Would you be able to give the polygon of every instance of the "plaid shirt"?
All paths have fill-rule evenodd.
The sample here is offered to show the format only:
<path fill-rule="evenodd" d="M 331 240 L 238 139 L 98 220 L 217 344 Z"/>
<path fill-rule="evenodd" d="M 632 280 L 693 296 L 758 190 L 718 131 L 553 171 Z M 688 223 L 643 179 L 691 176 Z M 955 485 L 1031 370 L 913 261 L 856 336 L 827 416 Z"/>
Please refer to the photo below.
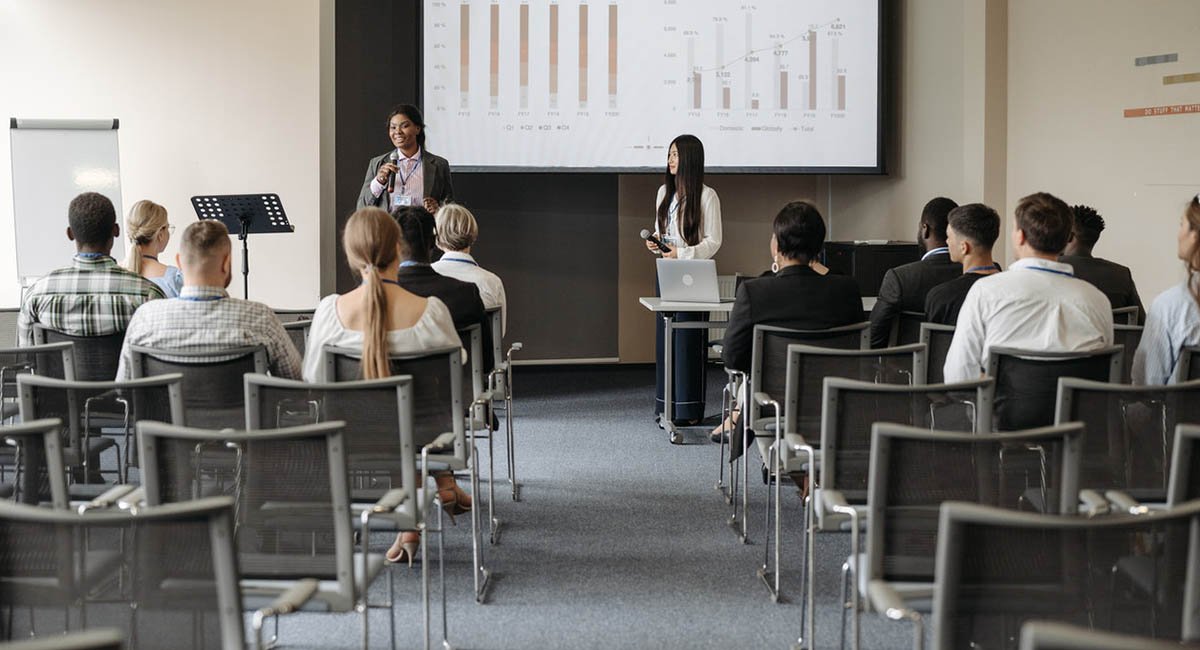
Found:
<path fill-rule="evenodd" d="M 229 297 L 224 288 L 184 285 L 178 298 L 152 302 L 137 310 L 127 328 L 118 369 L 118 379 L 129 378 L 132 359 L 130 345 L 194 352 L 218 352 L 232 348 L 260 345 L 265 346 L 271 374 L 298 380 L 301 376 L 301 358 L 277 316 L 269 307 L 260 303 Z"/>
<path fill-rule="evenodd" d="M 75 255 L 72 266 L 56 270 L 38 280 L 26 293 L 18 319 L 18 345 L 33 345 L 33 324 L 77 336 L 102 336 L 124 331 L 138 307 L 151 300 L 164 297 L 162 291 L 152 282 L 119 266 L 113 258 L 106 255 L 95 257 Z"/>

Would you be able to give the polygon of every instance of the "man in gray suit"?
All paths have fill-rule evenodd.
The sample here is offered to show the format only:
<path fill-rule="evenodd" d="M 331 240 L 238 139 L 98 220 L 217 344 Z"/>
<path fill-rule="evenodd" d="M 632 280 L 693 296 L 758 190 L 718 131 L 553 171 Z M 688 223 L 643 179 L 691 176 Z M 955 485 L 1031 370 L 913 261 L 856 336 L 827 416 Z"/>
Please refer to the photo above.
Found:
<path fill-rule="evenodd" d="M 401 104 L 392 109 L 388 117 L 388 134 L 394 148 L 370 160 L 358 201 L 358 207 L 376 206 L 389 211 L 402 206 L 420 206 L 433 213 L 444 203 L 453 202 L 453 190 L 449 165 L 447 161 L 425 149 L 425 125 L 419 109 L 412 105 Z"/>
<path fill-rule="evenodd" d="M 1075 276 L 1092 284 L 1108 297 L 1114 309 L 1136 305 L 1139 310 L 1138 324 L 1144 323 L 1145 311 L 1128 267 L 1093 255 L 1093 249 L 1105 227 L 1105 222 L 1095 209 L 1085 205 L 1072 206 L 1074 222 L 1071 238 L 1058 261 L 1071 264 L 1074 269 Z"/>

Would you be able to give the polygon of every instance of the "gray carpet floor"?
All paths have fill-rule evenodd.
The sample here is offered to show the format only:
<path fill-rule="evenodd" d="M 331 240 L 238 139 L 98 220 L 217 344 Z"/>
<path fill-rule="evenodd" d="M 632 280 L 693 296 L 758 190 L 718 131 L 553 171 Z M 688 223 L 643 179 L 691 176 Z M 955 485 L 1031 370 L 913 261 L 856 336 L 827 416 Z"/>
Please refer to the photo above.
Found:
<path fill-rule="evenodd" d="M 740 544 L 725 523 L 730 510 L 715 488 L 719 449 L 697 430 L 690 432 L 687 446 L 673 446 L 652 420 L 653 370 L 647 367 L 597 367 L 589 368 L 519 368 L 515 383 L 518 480 L 522 483 L 522 501 L 513 503 L 498 483 L 496 507 L 503 526 L 499 544 L 486 548 L 486 561 L 495 576 L 485 605 L 473 602 L 470 567 L 470 522 L 464 516 L 446 531 L 446 554 L 451 644 L 457 649 L 548 648 L 789 648 L 800 634 L 800 501 L 792 484 L 785 491 L 784 603 L 773 604 L 755 573 L 763 558 L 762 516 L 766 490 L 757 471 L 751 472 L 751 545 Z M 834 647 L 838 640 L 840 566 L 849 551 L 848 534 L 821 535 L 817 548 L 817 647 Z M 310 648 L 355 647 L 361 630 L 355 615 L 301 614 L 283 620 L 280 641 L 284 646 Z M 397 647 L 420 646 L 419 568 L 396 567 Z M 863 620 L 863 648 L 910 648 L 910 627 L 868 615 Z M 372 648 L 386 645 L 386 611 L 372 612 Z M 712 372 L 709 383 L 709 413 L 719 412 L 721 372 Z M 382 580 L 373 592 L 380 601 L 387 597 Z M 503 446 L 497 445 L 498 469 L 503 473 Z M 435 592 L 434 630 L 440 630 Z M 376 546 L 385 547 L 390 541 L 380 536 Z"/>

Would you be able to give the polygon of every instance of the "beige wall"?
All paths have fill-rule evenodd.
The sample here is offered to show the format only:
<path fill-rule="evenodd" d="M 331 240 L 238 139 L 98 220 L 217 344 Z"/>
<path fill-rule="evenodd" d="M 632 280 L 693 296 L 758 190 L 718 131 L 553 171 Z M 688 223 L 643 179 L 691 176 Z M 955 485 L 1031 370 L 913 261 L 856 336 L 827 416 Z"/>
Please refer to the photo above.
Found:
<path fill-rule="evenodd" d="M 1200 114 L 1130 119 L 1122 117 L 1125 108 L 1200 102 L 1200 84 L 1162 85 L 1162 75 L 1200 71 L 1200 3 L 1193 0 L 1054 0 L 1010 0 L 1007 215 L 1020 197 L 1036 190 L 1049 190 L 1071 203 L 1085 203 L 1096 207 L 1108 223 L 1095 252 L 1130 266 L 1147 308 L 1155 295 L 1183 278 L 1182 265 L 1176 258 L 1175 232 L 1185 204 L 1200 188 Z M 1135 57 L 1178 52 L 1179 63 L 1134 67 Z"/>
<path fill-rule="evenodd" d="M 165 205 L 178 229 L 195 219 L 188 200 L 192 195 L 271 191 L 279 194 L 297 231 L 289 235 L 263 235 L 251 238 L 251 297 L 279 307 L 315 306 L 319 287 L 318 257 L 320 64 L 318 0 L 210 0 L 200 3 L 141 0 L 58 0 L 43 2 L 0 2 L 0 115 L 49 118 L 114 117 L 121 119 L 119 142 L 124 209 L 145 197 Z M 20 297 L 15 277 L 9 141 L 6 135 L 0 143 L 0 305 L 16 305 Z M 239 252 L 233 263 L 240 270 Z M 174 241 L 167 255 L 174 257 Z"/>

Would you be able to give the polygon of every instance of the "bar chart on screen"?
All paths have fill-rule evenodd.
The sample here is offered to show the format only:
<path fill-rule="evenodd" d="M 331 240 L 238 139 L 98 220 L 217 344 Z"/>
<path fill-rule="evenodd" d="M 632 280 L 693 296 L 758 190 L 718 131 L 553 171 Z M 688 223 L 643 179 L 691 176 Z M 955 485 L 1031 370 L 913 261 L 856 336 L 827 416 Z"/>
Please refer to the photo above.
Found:
<path fill-rule="evenodd" d="M 877 167 L 879 98 L 879 0 L 554 0 L 426 0 L 424 15 L 424 105 L 427 121 L 438 129 L 438 148 L 462 166 L 493 167 L 644 168 L 661 166 L 669 139 L 680 132 L 693 132 L 717 150 L 728 167 Z"/>

